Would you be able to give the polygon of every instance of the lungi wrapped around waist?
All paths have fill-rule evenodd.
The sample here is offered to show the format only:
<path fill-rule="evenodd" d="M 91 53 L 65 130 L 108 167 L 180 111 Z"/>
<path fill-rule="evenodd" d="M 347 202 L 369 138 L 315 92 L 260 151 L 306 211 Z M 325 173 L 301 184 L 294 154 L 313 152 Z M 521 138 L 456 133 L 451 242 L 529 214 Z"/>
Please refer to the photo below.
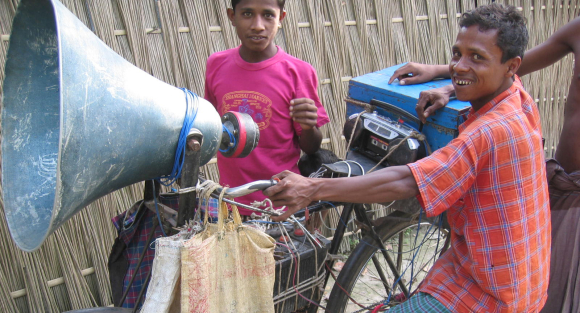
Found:
<path fill-rule="evenodd" d="M 548 291 L 548 299 L 541 313 L 554 312 L 580 312 L 580 170 L 572 173 L 566 173 L 556 160 L 547 160 L 546 167 L 550 198 L 552 230 L 552 243 L 550 279 Z"/>

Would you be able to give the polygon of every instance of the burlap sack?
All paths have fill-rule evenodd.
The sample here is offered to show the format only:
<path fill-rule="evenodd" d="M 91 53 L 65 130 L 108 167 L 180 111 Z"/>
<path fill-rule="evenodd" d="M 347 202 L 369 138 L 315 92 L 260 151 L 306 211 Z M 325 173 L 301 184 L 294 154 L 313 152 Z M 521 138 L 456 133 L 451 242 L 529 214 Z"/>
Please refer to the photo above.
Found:
<path fill-rule="evenodd" d="M 151 279 L 147 290 L 145 302 L 140 312 L 143 313 L 180 313 L 180 301 L 181 249 L 185 243 L 185 238 L 181 233 L 170 237 L 164 237 L 156 239 L 155 244 L 155 256 L 152 267 Z"/>
<path fill-rule="evenodd" d="M 181 304 L 182 312 L 242 312 L 246 313 L 255 312 L 263 313 L 268 312 L 274 312 L 273 297 L 273 289 L 275 278 L 275 261 L 273 255 L 275 242 L 273 238 L 258 230 L 242 225 L 237 208 L 233 207 L 234 221 L 224 222 L 227 215 L 227 208 L 223 202 L 218 210 L 218 224 L 207 224 L 206 230 L 185 242 L 182 252 L 182 267 Z"/>

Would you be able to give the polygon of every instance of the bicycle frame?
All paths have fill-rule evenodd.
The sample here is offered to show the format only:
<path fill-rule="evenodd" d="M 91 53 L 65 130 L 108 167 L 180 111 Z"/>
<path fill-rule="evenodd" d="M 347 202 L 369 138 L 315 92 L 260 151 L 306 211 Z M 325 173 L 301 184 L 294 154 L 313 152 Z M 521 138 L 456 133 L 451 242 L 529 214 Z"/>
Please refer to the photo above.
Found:
<path fill-rule="evenodd" d="M 340 220 L 345 221 L 349 219 L 352 212 L 354 211 L 356 219 L 367 227 L 366 231 L 369 233 L 378 245 L 381 250 L 383 255 L 387 261 L 392 272 L 398 277 L 400 277 L 400 275 L 395 264 L 391 258 L 386 252 L 386 248 L 376 232 L 375 233 L 374 227 L 370 220 L 366 214 L 366 210 L 363 204 L 348 203 L 344 205 Z M 344 236 L 347 227 L 346 223 L 338 223 L 329 251 L 329 254 L 334 254 L 338 253 L 339 248 Z M 401 280 L 399 280 L 398 284 L 403 291 L 406 297 L 409 297 L 409 291 Z M 388 285 L 386 277 L 384 273 L 380 271 L 379 275 L 383 283 L 386 287 Z M 325 288 L 330 276 L 330 271 L 327 269 L 324 288 Z M 334 264 L 335 260 L 328 260 L 327 262 L 328 268 L 332 268 Z M 376 268 L 380 270 L 380 267 Z"/>
<path fill-rule="evenodd" d="M 397 270 L 397 266 L 393 260 L 387 253 L 387 249 L 375 230 L 375 227 L 367 215 L 364 204 L 348 203 L 335 203 L 331 205 L 343 205 L 343 209 L 339 219 L 342 221 L 348 221 L 353 212 L 356 220 L 361 223 L 363 234 L 368 235 L 373 239 L 386 261 L 390 271 L 397 277 L 401 277 L 401 273 Z M 276 184 L 276 182 L 271 180 L 263 180 L 261 181 L 251 182 L 242 186 L 226 189 L 223 195 L 236 197 L 265 189 Z M 332 239 L 328 253 L 331 255 L 337 254 L 347 229 L 347 223 L 338 223 Z M 291 220 L 307 234 L 313 242 L 317 244 L 321 247 L 319 243 L 295 217 L 303 217 L 306 213 L 306 209 L 303 209 L 291 216 Z M 240 203 L 230 199 L 223 197 L 222 201 L 265 214 L 272 215 L 278 215 L 278 213 L 261 209 Z M 387 292 L 391 289 L 387 279 L 375 255 L 372 260 L 377 270 L 381 280 Z M 335 263 L 335 259 L 327 259 L 326 262 L 323 290 L 325 288 L 331 275 L 331 271 Z M 322 202 L 311 204 L 308 208 L 309 213 L 314 213 L 329 209 L 331 206 Z M 409 291 L 401 279 L 397 279 L 397 284 L 407 299 L 410 296 Z M 195 193 L 195 187 L 188 187 L 177 192 L 182 196 L 189 193 Z M 319 305 L 322 298 L 322 292 L 313 297 L 313 302 Z M 218 198 L 223 191 L 220 188 L 212 193 L 212 198 Z M 318 312 L 318 306 L 310 305 L 308 312 Z"/>
<path fill-rule="evenodd" d="M 377 234 L 371 221 L 366 214 L 365 205 L 356 203 L 336 203 L 344 205 L 340 218 L 340 220 L 345 221 L 349 220 L 350 216 L 354 212 L 356 220 L 364 224 L 363 231 L 371 235 L 377 245 L 380 249 L 387 262 L 392 273 L 399 277 L 401 276 L 394 261 L 386 252 L 386 247 Z M 347 223 L 338 223 L 328 253 L 331 255 L 337 254 L 347 229 Z M 235 192 L 251 192 L 265 189 L 275 184 L 275 182 L 263 181 L 258 181 L 234 188 Z M 329 269 L 333 268 L 335 260 L 330 259 L 326 261 L 325 278 L 322 290 L 326 287 L 331 274 Z M 309 213 L 314 213 L 329 209 L 329 206 L 319 202 L 308 207 Z M 306 209 L 301 209 L 290 218 L 305 231 L 305 234 L 310 234 L 295 218 L 305 216 Z M 226 202 L 259 212 L 274 215 L 273 212 L 262 210 L 230 200 Z M 402 280 L 398 280 L 398 284 L 406 297 L 409 297 L 409 291 Z M 376 266 L 379 271 L 379 275 L 384 285 L 388 287 L 386 276 L 382 271 L 380 266 Z M 316 312 L 318 308 L 311 307 L 308 312 Z M 318 299 L 313 299 L 315 303 L 320 303 L 321 297 Z M 316 239 L 312 242 L 318 242 Z"/>

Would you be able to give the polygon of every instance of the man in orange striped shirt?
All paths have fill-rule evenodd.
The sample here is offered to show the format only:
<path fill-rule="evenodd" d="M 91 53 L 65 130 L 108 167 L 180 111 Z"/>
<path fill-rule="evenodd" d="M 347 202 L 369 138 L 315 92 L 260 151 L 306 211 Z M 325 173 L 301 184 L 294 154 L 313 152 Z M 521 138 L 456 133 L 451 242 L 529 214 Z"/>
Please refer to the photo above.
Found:
<path fill-rule="evenodd" d="M 516 73 L 520 65 L 528 40 L 524 19 L 515 8 L 493 4 L 480 7 L 463 15 L 449 68 L 450 74 L 457 99 L 471 102 L 472 108 L 467 119 L 460 127 L 458 137 L 431 155 L 411 164 L 391 167 L 362 176 L 349 178 L 317 179 L 306 178 L 287 172 L 276 175 L 282 181 L 263 192 L 278 206 L 286 205 L 289 209 L 281 219 L 316 200 L 326 200 L 344 202 L 382 203 L 417 196 L 428 216 L 434 216 L 446 211 L 451 229 L 451 247 L 436 263 L 425 279 L 417 294 L 407 302 L 394 308 L 389 312 L 538 312 L 545 303 L 548 283 L 550 248 L 550 227 L 549 204 L 539 112 L 534 102 L 524 89 Z"/>

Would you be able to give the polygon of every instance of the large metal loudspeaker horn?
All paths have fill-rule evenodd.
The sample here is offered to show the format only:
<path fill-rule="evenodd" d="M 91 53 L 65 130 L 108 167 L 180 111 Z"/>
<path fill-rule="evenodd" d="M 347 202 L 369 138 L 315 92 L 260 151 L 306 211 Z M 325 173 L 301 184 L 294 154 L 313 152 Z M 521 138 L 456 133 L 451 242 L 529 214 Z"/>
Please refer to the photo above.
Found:
<path fill-rule="evenodd" d="M 4 209 L 11 235 L 19 248 L 28 252 L 37 249 L 48 236 L 78 211 L 100 197 L 125 186 L 171 173 L 186 109 L 186 95 L 182 90 L 162 82 L 134 66 L 118 55 L 95 36 L 90 30 L 57 0 L 21 0 L 14 21 L 6 60 L 2 120 L 2 180 Z M 197 108 L 197 116 L 192 126 L 203 135 L 200 164 L 205 164 L 215 155 L 222 142 L 222 123 L 219 115 L 210 103 L 200 98 L 188 102 Z"/>

